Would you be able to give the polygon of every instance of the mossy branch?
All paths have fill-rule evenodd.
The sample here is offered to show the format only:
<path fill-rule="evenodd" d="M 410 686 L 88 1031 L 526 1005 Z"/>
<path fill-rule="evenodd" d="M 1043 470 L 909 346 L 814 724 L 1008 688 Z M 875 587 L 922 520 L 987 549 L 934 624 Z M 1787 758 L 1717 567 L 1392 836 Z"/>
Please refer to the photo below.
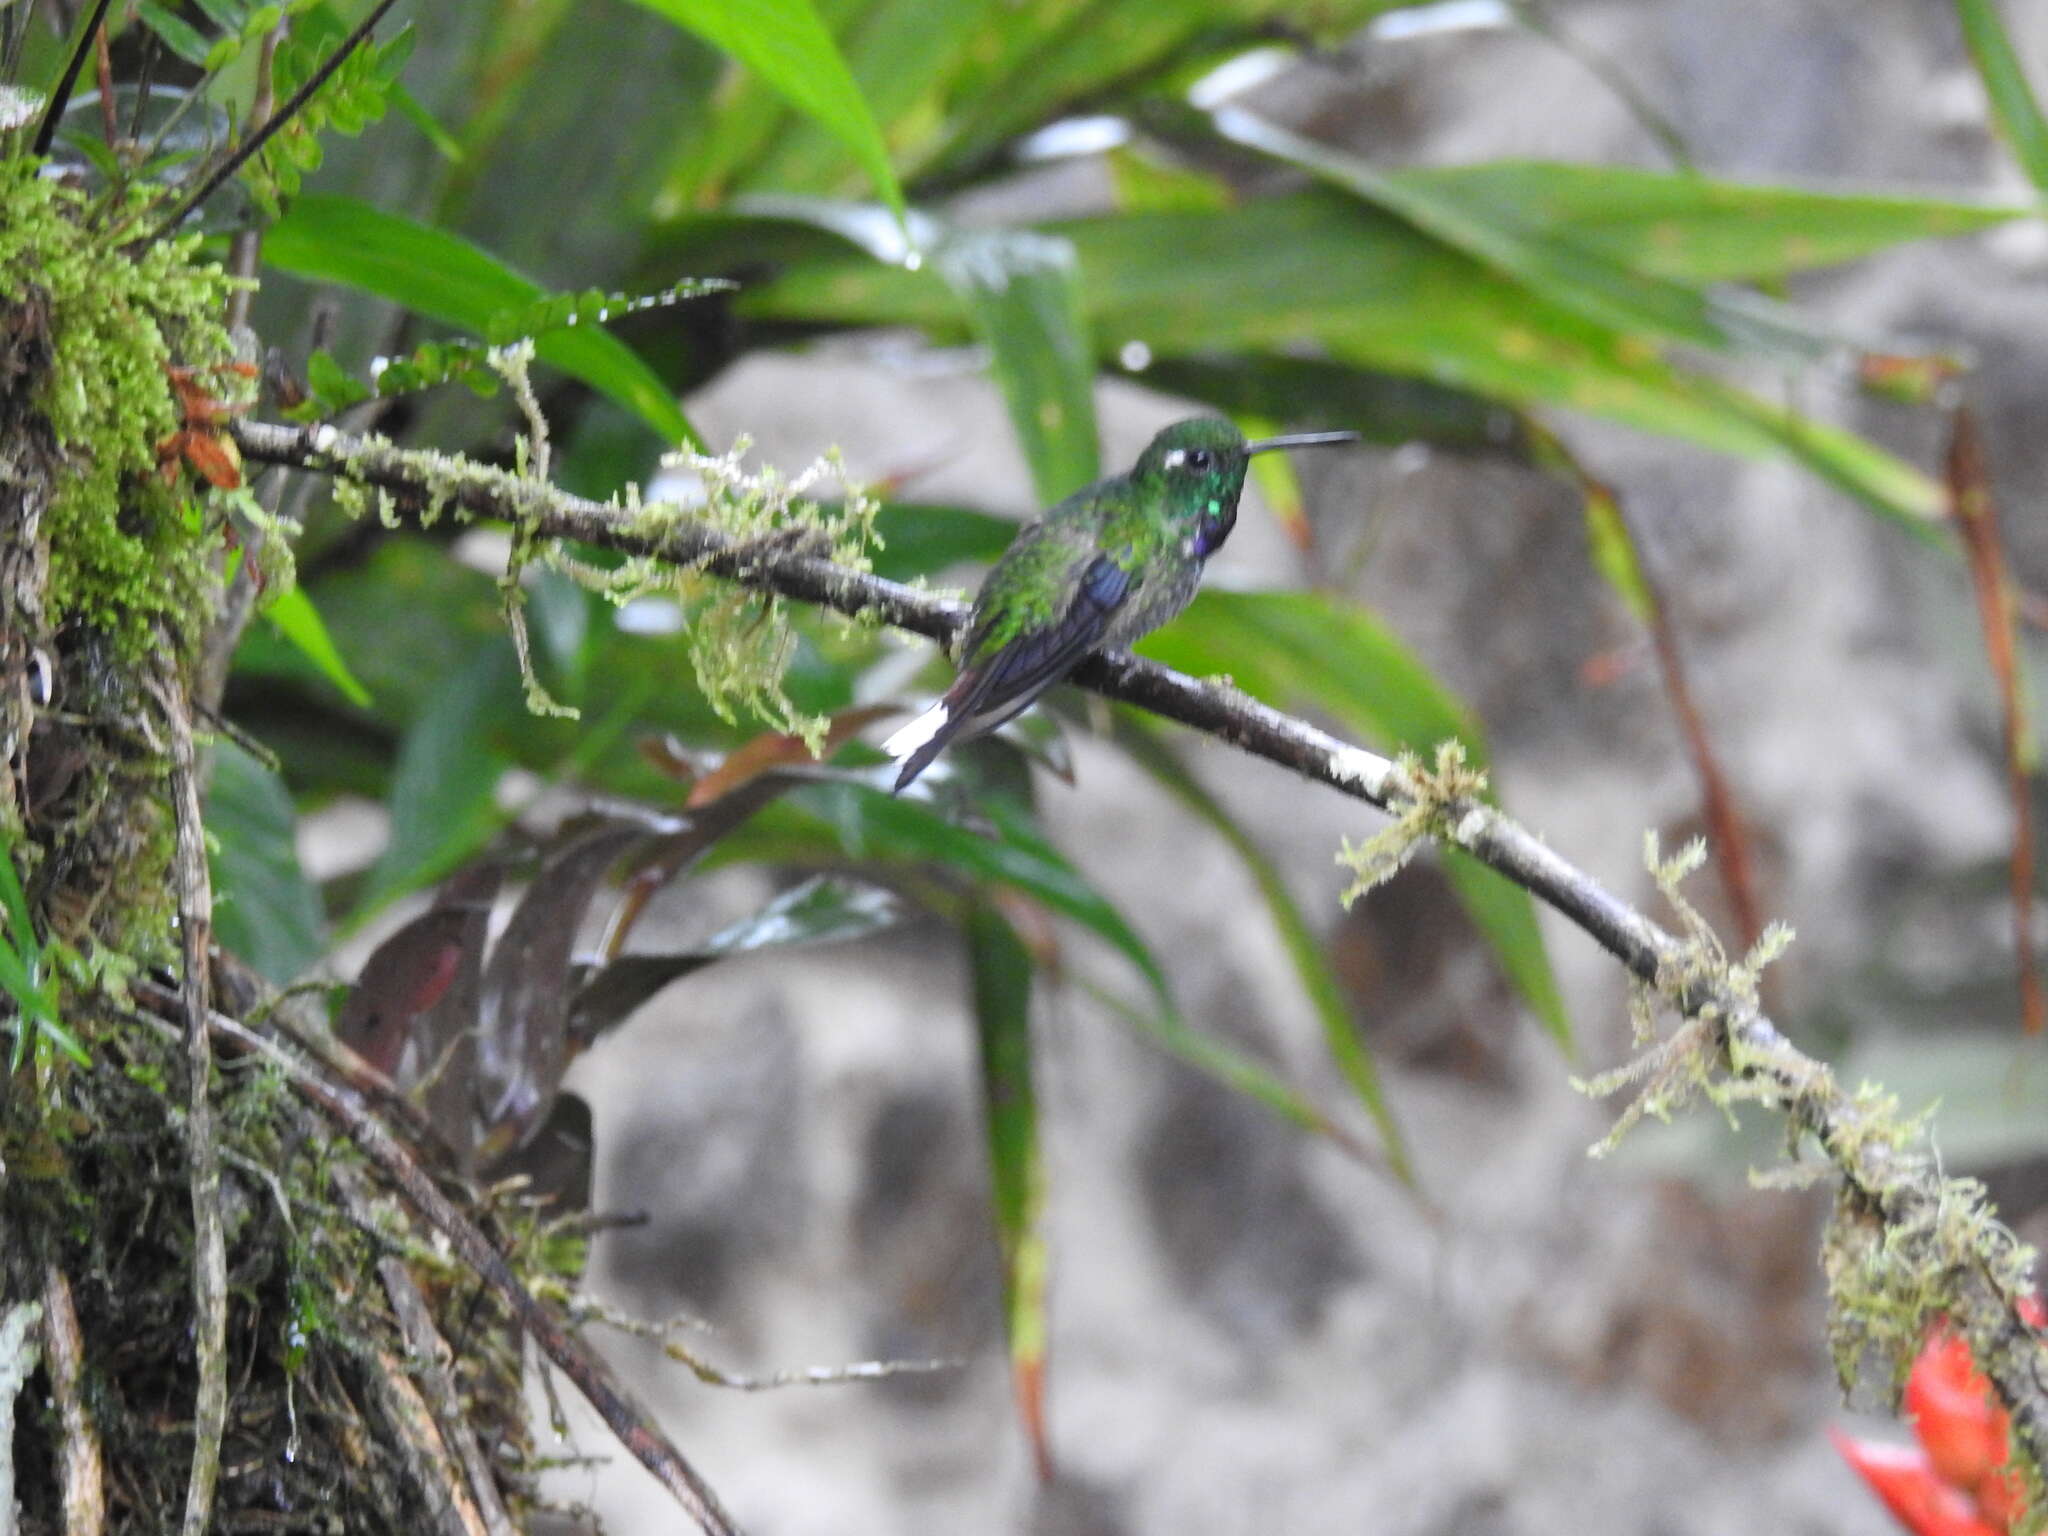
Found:
<path fill-rule="evenodd" d="M 1679 1072 L 1719 1098 L 1749 1098 L 1785 1116 L 1795 1139 L 1810 1137 L 1841 1177 L 1839 1229 L 1877 1227 L 1861 1252 L 1846 1241 L 1831 1242 L 1827 1263 L 1839 1306 L 1836 1339 L 1909 1353 L 1930 1313 L 1944 1311 L 1964 1333 L 2011 1415 L 2014 1438 L 2034 1466 L 2048 1465 L 2048 1345 L 2016 1309 L 2028 1285 L 2027 1254 L 1967 1182 L 1944 1178 L 1918 1127 L 1879 1094 L 1843 1091 L 1826 1066 L 1794 1048 L 1759 1006 L 1754 975 L 1768 951 L 1730 962 L 1680 907 L 1684 933 L 1667 931 L 1493 806 L 1445 760 L 1430 774 L 1356 746 L 1255 700 L 1130 655 L 1096 654 L 1073 674 L 1081 687 L 1160 715 L 1397 815 L 1400 849 L 1368 844 L 1361 875 L 1370 877 L 1424 835 L 1454 845 L 1551 905 L 1620 961 L 1644 997 L 1668 1003 L 1687 1022 L 1643 1064 L 1652 1088 Z M 669 508 L 620 509 L 568 495 L 529 478 L 318 426 L 300 429 L 243 421 L 233 430 L 246 458 L 349 478 L 419 509 L 453 506 L 471 515 L 507 521 L 528 535 L 689 567 L 773 594 L 885 623 L 951 646 L 964 622 L 967 605 L 884 580 L 807 552 L 749 541 Z"/>

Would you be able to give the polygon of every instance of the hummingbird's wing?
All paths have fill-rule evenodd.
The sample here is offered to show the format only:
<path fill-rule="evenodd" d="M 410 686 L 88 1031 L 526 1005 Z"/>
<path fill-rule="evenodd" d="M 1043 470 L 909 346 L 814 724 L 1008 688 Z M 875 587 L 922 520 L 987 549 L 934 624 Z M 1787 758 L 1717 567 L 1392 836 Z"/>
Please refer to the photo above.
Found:
<path fill-rule="evenodd" d="M 1097 554 L 1089 561 L 1075 584 L 1071 601 L 1050 623 L 1016 633 L 991 647 L 990 639 L 1003 631 L 1001 610 L 983 615 L 967 645 L 966 664 L 943 699 L 884 743 L 884 749 L 903 761 L 895 789 L 906 787 L 955 737 L 989 730 L 1017 714 L 1095 649 L 1132 583 L 1132 575 L 1107 556 Z"/>

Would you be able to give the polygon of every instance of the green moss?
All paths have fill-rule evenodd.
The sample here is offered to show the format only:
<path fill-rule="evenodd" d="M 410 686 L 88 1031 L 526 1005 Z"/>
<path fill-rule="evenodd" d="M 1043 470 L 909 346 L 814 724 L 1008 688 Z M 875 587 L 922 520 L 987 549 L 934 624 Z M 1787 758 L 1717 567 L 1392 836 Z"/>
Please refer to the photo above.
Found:
<path fill-rule="evenodd" d="M 232 346 L 218 319 L 232 282 L 216 265 L 192 262 L 197 236 L 158 240 L 130 254 L 114 249 L 89 221 L 83 194 L 37 175 L 32 161 L 0 166 L 0 292 L 23 306 L 47 332 L 51 364 L 32 404 L 47 418 L 67 465 L 42 527 L 49 555 L 48 612 L 55 623 L 79 618 L 108 634 L 121 658 L 134 661 L 162 644 L 162 634 L 188 640 L 210 605 L 212 541 L 195 498 L 159 478 L 156 446 L 182 425 L 166 370 L 173 363 L 205 370 L 232 358 Z M 228 396 L 230 375 L 206 380 L 211 393 Z"/>

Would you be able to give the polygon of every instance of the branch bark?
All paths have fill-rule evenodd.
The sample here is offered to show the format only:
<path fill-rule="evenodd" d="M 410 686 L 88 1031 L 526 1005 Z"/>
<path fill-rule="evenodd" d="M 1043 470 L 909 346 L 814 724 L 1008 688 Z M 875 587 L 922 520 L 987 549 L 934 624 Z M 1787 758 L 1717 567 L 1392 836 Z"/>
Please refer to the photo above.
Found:
<path fill-rule="evenodd" d="M 1641 982 L 1666 993 L 1688 1017 L 1711 1020 L 1722 1061 L 1735 1079 L 1810 1135 L 1842 1177 L 1845 1202 L 1882 1218 L 1893 1257 L 1942 1275 L 1947 1306 L 2011 1414 L 2015 1435 L 2037 1467 L 2048 1467 L 2048 1342 L 2019 1315 L 2015 1238 L 1988 1218 L 1972 1225 L 1954 1219 L 1960 1192 L 1921 1144 L 1905 1144 L 1886 1108 L 1842 1090 L 1827 1067 L 1796 1049 L 1751 998 L 1722 974 L 1701 976 L 1697 942 L 1664 929 L 1497 809 L 1470 795 L 1435 803 L 1434 834 L 1530 891 L 1598 942 Z M 784 549 L 749 545 L 678 512 L 628 511 L 568 495 L 535 480 L 318 426 L 299 428 L 237 421 L 234 436 L 248 459 L 355 479 L 416 508 L 450 503 L 471 515 L 517 523 L 541 536 L 680 564 L 849 615 L 864 615 L 948 645 L 959 635 L 967 605 Z M 1413 804 L 1416 787 L 1396 763 L 1240 693 L 1127 654 L 1096 653 L 1072 674 L 1081 687 L 1178 722 L 1383 810 Z"/>

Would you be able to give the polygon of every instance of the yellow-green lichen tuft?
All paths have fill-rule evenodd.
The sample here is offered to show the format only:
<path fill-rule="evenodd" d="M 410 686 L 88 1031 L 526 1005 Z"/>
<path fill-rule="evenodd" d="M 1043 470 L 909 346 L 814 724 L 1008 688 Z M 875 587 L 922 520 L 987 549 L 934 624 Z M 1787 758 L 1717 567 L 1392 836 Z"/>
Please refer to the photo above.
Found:
<path fill-rule="evenodd" d="M 618 603 L 656 589 L 674 595 L 685 610 L 687 652 L 699 687 L 713 710 L 731 724 L 748 712 L 775 730 L 802 737 L 814 753 L 821 750 L 828 722 L 799 708 L 788 695 L 784 682 L 798 646 L 783 599 L 726 580 L 649 561 L 628 561 L 605 582 L 605 594 Z M 829 455 L 788 479 L 771 467 L 751 473 L 741 463 L 748 443 L 742 438 L 728 454 L 716 456 L 685 451 L 667 456 L 665 465 L 695 476 L 703 495 L 683 512 L 728 534 L 746 551 L 813 554 L 848 569 L 866 571 L 880 542 L 873 523 L 878 503 L 847 481 L 836 455 Z M 656 533 L 677 510 L 657 503 L 638 510 L 645 530 Z M 836 502 L 808 500 L 811 490 L 835 481 L 843 494 Z"/>
<path fill-rule="evenodd" d="M 1384 782 L 1397 819 L 1358 845 L 1344 839 L 1335 861 L 1353 871 L 1354 879 L 1339 898 L 1345 908 L 1396 875 L 1431 837 L 1447 835 L 1458 812 L 1485 796 L 1487 785 L 1486 773 L 1469 765 L 1464 745 L 1453 739 L 1437 744 L 1434 768 L 1426 768 L 1413 752 L 1402 752 Z"/>
<path fill-rule="evenodd" d="M 204 370 L 232 359 L 232 346 L 218 319 L 232 282 L 217 266 L 191 260 L 198 236 L 158 239 L 130 253 L 116 249 L 90 219 L 84 194 L 36 174 L 34 162 L 18 161 L 0 168 L 0 301 L 13 312 L 13 324 L 40 326 L 47 334 L 49 366 L 30 403 L 49 423 L 65 464 L 41 530 L 50 553 L 47 609 L 53 622 L 80 619 L 104 632 L 124 659 L 138 659 L 169 636 L 178 641 L 193 636 L 214 580 L 203 516 L 195 498 L 159 478 L 157 446 L 181 426 L 166 369 L 173 363 Z M 212 394 L 231 397 L 228 375 L 205 379 Z"/>
<path fill-rule="evenodd" d="M 1588 1080 L 1573 1079 L 1573 1087 L 1594 1098 L 1606 1098 L 1628 1087 L 1638 1090 L 1606 1135 L 1590 1149 L 1591 1156 L 1606 1156 L 1645 1116 L 1665 1122 L 1697 1098 L 1705 1098 L 1733 1121 L 1736 1102 L 1783 1098 L 1783 1080 L 1745 1069 L 1756 1064 L 1741 1060 L 1741 1033 L 1727 1030 L 1728 1010 L 1754 1011 L 1761 972 L 1793 942 L 1792 929 L 1772 922 L 1752 950 L 1739 961 L 1730 960 L 1716 933 L 1683 893 L 1682 883 L 1706 862 L 1705 844 L 1695 838 L 1670 859 L 1662 859 L 1654 832 L 1645 837 L 1644 862 L 1659 890 L 1678 917 L 1683 939 L 1661 962 L 1655 982 L 1631 981 L 1629 1010 L 1637 1056 L 1623 1066 Z M 1680 1012 L 1683 1020 L 1668 1038 L 1658 1039 L 1658 1018 L 1666 1007 Z"/>

